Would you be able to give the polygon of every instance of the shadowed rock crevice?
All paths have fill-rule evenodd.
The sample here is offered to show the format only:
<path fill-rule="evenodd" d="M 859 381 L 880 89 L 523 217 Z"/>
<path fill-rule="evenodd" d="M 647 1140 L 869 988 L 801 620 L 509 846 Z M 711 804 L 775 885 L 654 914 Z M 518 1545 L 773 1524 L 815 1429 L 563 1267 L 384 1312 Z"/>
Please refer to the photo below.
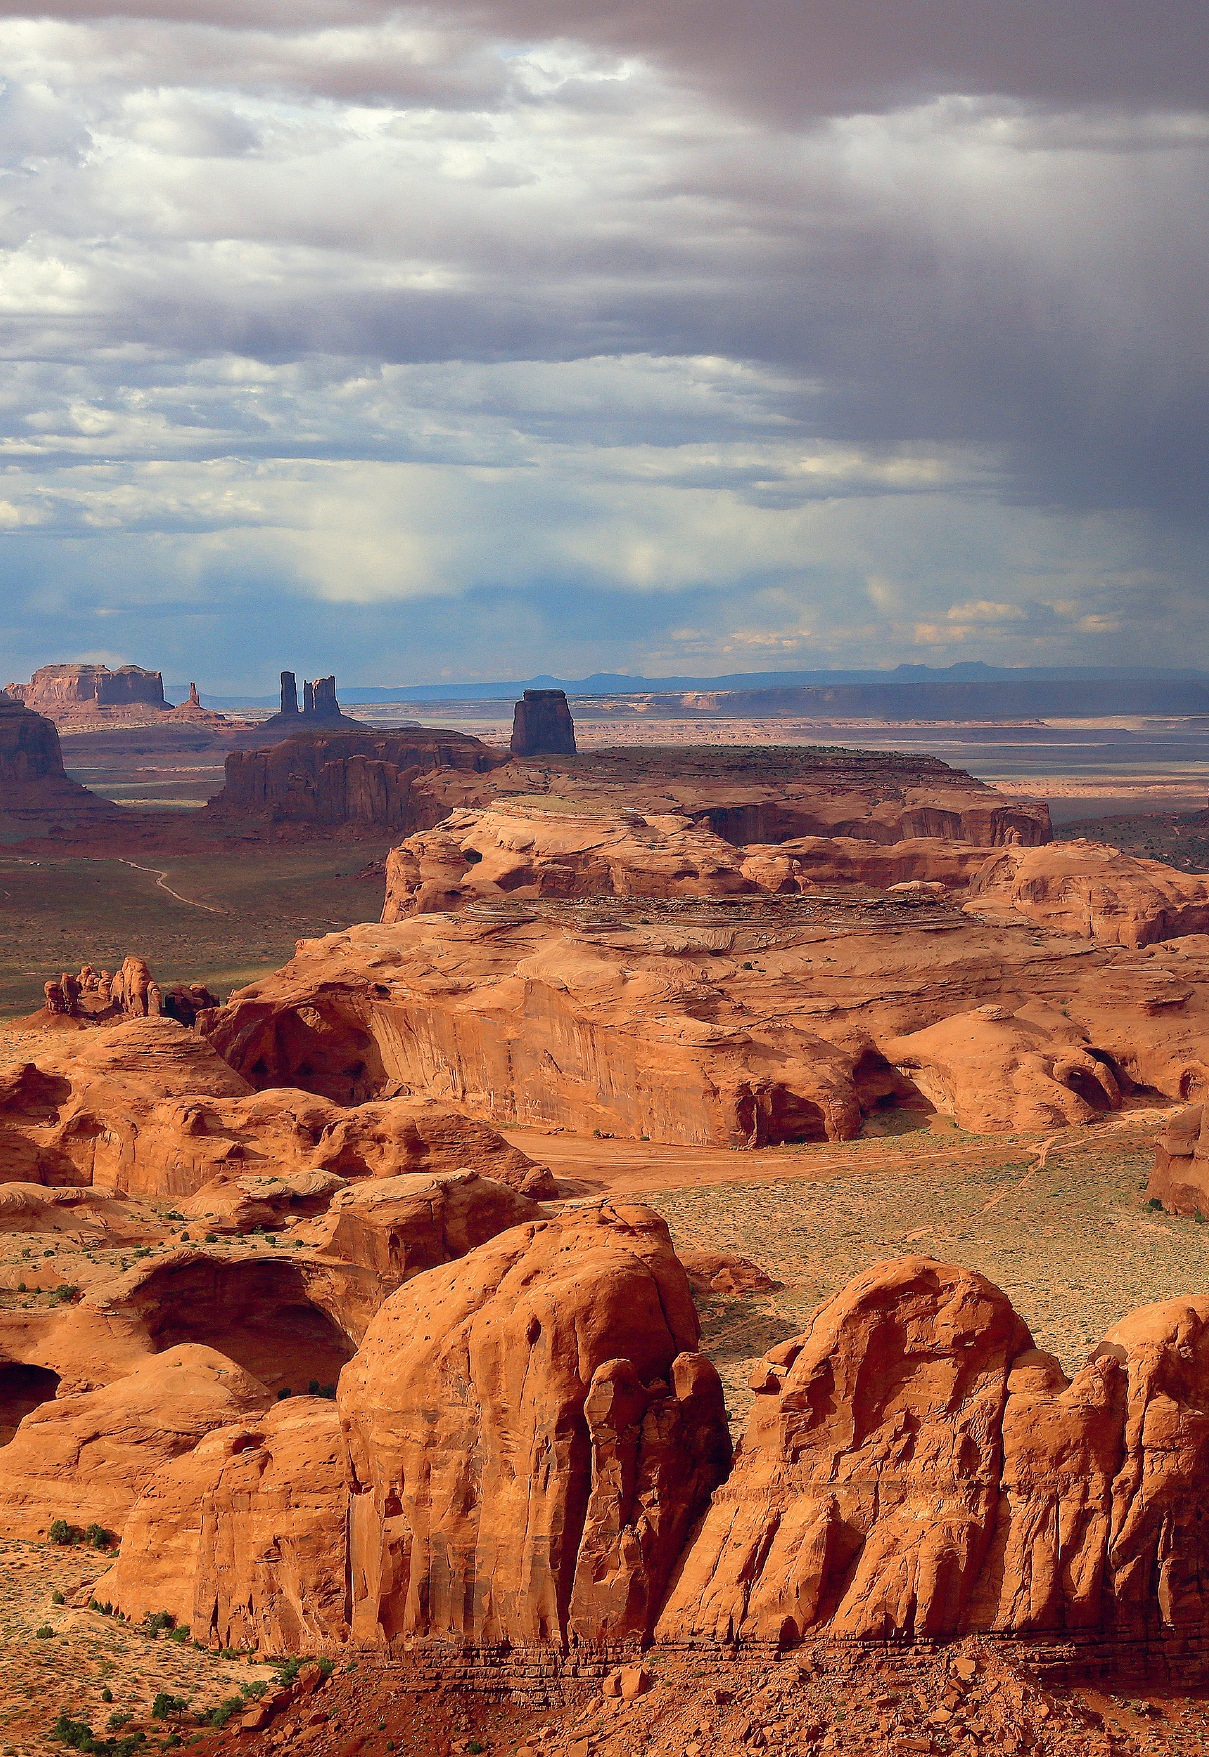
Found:
<path fill-rule="evenodd" d="M 311 1291 L 318 1278 L 307 1275 L 299 1265 L 276 1260 L 242 1263 L 198 1255 L 149 1273 L 130 1296 L 129 1304 L 139 1313 L 153 1348 L 159 1353 L 185 1343 L 203 1344 L 230 1358 L 273 1391 L 305 1389 L 310 1382 L 333 1385 L 356 1350 L 355 1339 Z"/>
<path fill-rule="evenodd" d="M 0 1446 L 5 1446 L 11 1441 L 18 1426 L 24 1417 L 44 1403 L 55 1398 L 60 1382 L 59 1375 L 47 1368 L 18 1362 L 0 1363 Z"/>

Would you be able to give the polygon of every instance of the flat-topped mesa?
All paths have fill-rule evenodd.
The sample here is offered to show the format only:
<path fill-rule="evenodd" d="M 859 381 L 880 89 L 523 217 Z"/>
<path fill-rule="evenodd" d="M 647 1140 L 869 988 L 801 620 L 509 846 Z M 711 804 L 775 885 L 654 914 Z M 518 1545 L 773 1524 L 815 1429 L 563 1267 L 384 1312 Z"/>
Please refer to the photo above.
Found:
<path fill-rule="evenodd" d="M 30 833 L 69 826 L 81 818 L 119 814 L 120 808 L 94 794 L 66 775 L 57 728 L 51 719 L 31 711 L 5 693 L 0 693 L 0 821 L 27 828 Z"/>
<path fill-rule="evenodd" d="M 28 684 L 8 684 L 7 693 L 31 709 L 54 718 L 77 718 L 105 709 L 143 708 L 166 713 L 171 705 L 165 699 L 161 673 L 130 665 L 123 666 L 113 671 L 103 664 L 58 664 L 40 667 Z"/>
<path fill-rule="evenodd" d="M 525 689 L 522 701 L 515 704 L 513 729 L 510 748 L 514 756 L 524 757 L 544 754 L 575 755 L 577 751 L 574 724 L 564 691 L 556 689 L 544 690 Z"/>
<path fill-rule="evenodd" d="M 349 825 L 387 830 L 434 824 L 447 810 L 427 800 L 413 801 L 413 783 L 422 774 L 439 771 L 470 776 L 484 773 L 507 759 L 471 736 L 437 729 L 378 733 L 360 726 L 356 731 L 319 725 L 305 731 L 306 721 L 298 715 L 299 731 L 269 748 L 233 752 L 226 758 L 224 789 L 203 809 L 216 817 L 249 816 L 264 820 L 331 826 Z"/>

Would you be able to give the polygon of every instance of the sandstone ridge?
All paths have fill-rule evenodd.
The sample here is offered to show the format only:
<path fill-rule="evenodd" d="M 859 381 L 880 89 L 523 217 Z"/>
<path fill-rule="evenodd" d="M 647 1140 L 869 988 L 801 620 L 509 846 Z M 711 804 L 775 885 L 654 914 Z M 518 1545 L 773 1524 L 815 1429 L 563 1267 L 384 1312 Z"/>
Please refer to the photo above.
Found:
<path fill-rule="evenodd" d="M 432 1096 L 496 1126 L 561 1127 L 671 1143 L 743 1146 L 850 1138 L 878 1111 L 941 1112 L 971 1131 L 1056 1127 L 1089 1121 L 1137 1101 L 1195 1099 L 1208 1089 L 1209 936 L 1193 935 L 1138 953 L 976 920 L 925 892 L 867 897 L 812 890 L 808 895 L 694 899 L 505 900 L 349 930 L 300 945 L 294 961 L 200 1020 L 215 1049 L 257 1087 L 305 1086 L 339 1103 L 359 1103 L 391 1089 Z"/>

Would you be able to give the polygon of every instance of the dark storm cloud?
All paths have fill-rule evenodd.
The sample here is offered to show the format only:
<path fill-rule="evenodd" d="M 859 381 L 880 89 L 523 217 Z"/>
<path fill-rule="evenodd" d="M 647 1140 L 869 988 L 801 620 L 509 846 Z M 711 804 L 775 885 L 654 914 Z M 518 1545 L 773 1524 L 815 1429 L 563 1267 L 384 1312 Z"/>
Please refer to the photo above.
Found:
<path fill-rule="evenodd" d="M 476 601 L 467 638 L 491 655 L 490 590 L 507 593 L 534 639 L 563 641 L 565 670 L 612 593 L 655 608 L 624 623 L 647 651 L 766 655 L 760 642 L 876 643 L 888 658 L 923 645 L 1070 657 L 1090 640 L 1135 650 L 1149 605 L 1190 606 L 1203 588 L 1209 416 L 1206 297 L 1209 34 L 1202 4 L 1113 0 L 753 0 L 624 0 L 574 9 L 545 0 L 469 0 L 405 9 L 356 0 L 192 0 L 81 4 L 0 7 L 0 144 L 10 165 L 0 217 L 0 320 L 8 372 L 0 394 L 0 530 L 70 598 L 73 568 L 109 620 L 104 568 L 148 576 L 147 603 L 173 604 L 182 571 L 205 600 L 232 592 L 249 629 L 279 590 L 335 595 L 361 567 L 366 603 Z M 430 528 L 411 470 L 445 470 L 437 499 L 458 536 Z M 309 524 L 321 463 L 333 466 L 324 531 Z M 93 567 L 112 530 L 136 547 Z M 847 508 L 820 521 L 802 511 L 827 500 Z M 245 476 L 197 471 L 244 458 Z"/>

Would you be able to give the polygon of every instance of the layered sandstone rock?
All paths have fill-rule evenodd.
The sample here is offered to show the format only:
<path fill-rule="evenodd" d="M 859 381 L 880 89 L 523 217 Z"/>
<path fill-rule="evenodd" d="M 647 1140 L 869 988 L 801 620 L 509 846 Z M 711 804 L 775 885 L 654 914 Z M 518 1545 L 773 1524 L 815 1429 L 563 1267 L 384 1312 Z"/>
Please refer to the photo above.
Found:
<path fill-rule="evenodd" d="M 225 1356 L 205 1346 L 185 1344 L 149 1358 L 134 1370 L 97 1390 L 49 1399 L 25 1416 L 7 1444 L 0 1447 L 0 1534 L 29 1541 L 44 1538 L 53 1519 L 62 1518 L 83 1529 L 94 1523 L 119 1534 L 131 1508 L 155 1473 L 169 1461 L 193 1449 L 204 1434 L 264 1410 L 271 1400 L 269 1389 Z"/>
<path fill-rule="evenodd" d="M 796 862 L 799 889 L 814 884 L 856 883 L 882 889 L 911 882 L 938 884 L 950 890 L 963 890 L 988 863 L 988 850 L 986 845 L 933 836 L 909 837 L 887 844 L 847 836 L 795 838 L 776 846 L 750 846 L 744 851 L 748 859 L 775 857 Z"/>
<path fill-rule="evenodd" d="M 460 1260 L 415 1276 L 385 1304 L 339 1384 L 339 1413 L 313 1399 L 290 1399 L 262 1420 L 222 1430 L 154 1478 L 132 1516 L 117 1566 L 96 1588 L 131 1617 L 162 1606 L 211 1642 L 286 1651 L 349 1639 L 400 1648 L 418 1641 L 565 1645 L 645 1637 L 696 1519 L 729 1465 L 730 1445 L 718 1376 L 697 1349 L 698 1329 L 689 1290 L 662 1220 L 646 1208 L 601 1203 L 504 1232 Z"/>
<path fill-rule="evenodd" d="M 505 796 L 547 795 L 553 806 L 615 814 L 634 809 L 648 816 L 684 815 L 735 845 L 780 844 L 797 838 L 844 838 L 885 846 L 907 839 L 945 840 L 986 847 L 1048 843 L 1051 833 L 1048 809 L 1041 801 L 1013 799 L 932 757 L 832 749 L 680 747 L 600 750 L 572 757 L 519 758 L 474 777 L 439 768 L 415 780 L 409 829 L 431 828 L 455 809 L 491 805 Z"/>
<path fill-rule="evenodd" d="M 1209 876 L 1186 874 L 1159 861 L 1133 857 L 1107 845 L 1080 840 L 1027 849 L 1012 847 L 987 862 L 970 884 L 969 910 L 980 913 L 1011 911 L 1046 929 L 1096 941 L 1101 944 L 1141 947 L 1181 936 L 1209 932 Z"/>
<path fill-rule="evenodd" d="M 6 693 L 31 709 L 55 719 L 71 720 L 105 709 L 140 708 L 167 712 L 170 706 L 165 699 L 161 673 L 130 665 L 123 666 L 113 671 L 103 664 L 60 664 L 45 666 L 36 671 L 28 684 L 7 684 Z"/>
<path fill-rule="evenodd" d="M 340 1180 L 472 1167 L 538 1196 L 555 1193 L 551 1175 L 487 1126 L 425 1098 L 385 1100 L 348 1108 L 297 1088 L 257 1093 L 203 1037 L 166 1018 L 135 1018 L 122 1025 L 71 1037 L 39 1051 L 40 1065 L 26 1064 L 0 1076 L 0 1176 L 36 1183 L 82 1186 L 154 1198 L 189 1198 L 238 1178 L 276 1172 L 334 1174 Z"/>
<path fill-rule="evenodd" d="M 1184 1644 L 1197 1653 L 1209 1615 L 1199 1503 L 1205 1491 L 1204 1409 L 1209 1391 L 1209 1301 L 1191 1298 L 1143 1308 L 1116 1325 L 1072 1382 L 1055 1359 L 1038 1351 L 1004 1295 L 978 1274 L 924 1259 L 910 1258 L 874 1267 L 818 1310 L 806 1332 L 772 1351 L 752 1376 L 758 1397 L 732 1472 L 689 1550 L 657 1629 L 670 1642 L 759 1638 L 789 1644 L 815 1632 L 873 1640 L 934 1640 L 976 1632 L 1083 1639 L 1177 1663 Z"/>
<path fill-rule="evenodd" d="M 325 1254 L 371 1268 L 386 1287 L 396 1287 L 422 1271 L 461 1257 L 509 1227 L 542 1219 L 542 1210 L 535 1202 L 500 1183 L 466 1170 L 435 1176 L 412 1174 L 345 1187 L 332 1201 L 323 1217 L 298 1234 Z"/>
<path fill-rule="evenodd" d="M 514 756 L 526 757 L 541 754 L 576 755 L 574 724 L 564 691 L 555 689 L 543 690 L 526 689 L 521 700 L 515 706 L 510 748 Z"/>
<path fill-rule="evenodd" d="M 327 1651 L 348 1639 L 349 1606 L 346 1577 L 347 1449 L 334 1403 L 319 1398 L 297 1397 L 277 1404 L 262 1417 L 211 1433 L 190 1453 L 156 1473 L 130 1515 L 117 1562 L 97 1583 L 95 1592 L 134 1621 L 164 1610 L 202 1642 L 281 1654 Z"/>
<path fill-rule="evenodd" d="M 208 815 L 224 819 L 248 816 L 268 821 L 330 827 L 350 825 L 378 829 L 395 829 L 436 822 L 446 813 L 412 797 L 416 779 L 429 771 L 469 776 L 482 775 L 506 759 L 474 738 L 454 732 L 422 730 L 376 733 L 371 731 L 325 730 L 319 721 L 316 730 L 288 736 L 268 749 L 236 750 L 225 759 L 225 786 L 204 810 Z"/>
<path fill-rule="evenodd" d="M 879 1108 L 938 1109 L 974 1128 L 1036 1127 L 1093 1120 L 1142 1089 L 1177 1102 L 1209 1093 L 1209 936 L 1192 936 L 1139 953 L 977 921 L 924 896 L 779 901 L 758 893 L 702 908 L 611 898 L 596 917 L 582 905 L 492 906 L 356 928 L 301 945 L 283 971 L 240 992 L 205 1023 L 213 1045 L 253 1084 L 309 1085 L 346 1104 L 386 1091 L 426 1092 L 499 1126 L 562 1127 L 673 1143 L 742 1146 L 848 1138 Z"/>
<path fill-rule="evenodd" d="M 1148 1200 L 1159 1203 L 1171 1213 L 1209 1218 L 1209 1130 L 1206 1126 L 1206 1105 L 1196 1104 L 1181 1111 L 1171 1122 L 1156 1144 L 1154 1162 L 1147 1189 Z"/>
<path fill-rule="evenodd" d="M 120 816 L 120 809 L 69 778 L 65 772 L 57 730 L 51 720 L 33 712 L 6 694 L 0 694 L 0 821 L 28 834 L 43 833 L 55 826 L 69 827 L 78 822 Z"/>
<path fill-rule="evenodd" d="M 725 841 L 683 817 L 645 817 L 637 811 L 614 817 L 547 809 L 538 801 L 505 802 L 489 810 L 455 812 L 435 829 L 415 834 L 390 851 L 386 865 L 386 896 L 382 920 L 390 922 L 428 911 L 457 909 L 468 903 L 506 896 L 519 900 L 541 897 L 582 898 L 619 895 L 657 897 L 735 895 L 754 892 L 759 884 L 741 869 L 741 856 Z"/>

